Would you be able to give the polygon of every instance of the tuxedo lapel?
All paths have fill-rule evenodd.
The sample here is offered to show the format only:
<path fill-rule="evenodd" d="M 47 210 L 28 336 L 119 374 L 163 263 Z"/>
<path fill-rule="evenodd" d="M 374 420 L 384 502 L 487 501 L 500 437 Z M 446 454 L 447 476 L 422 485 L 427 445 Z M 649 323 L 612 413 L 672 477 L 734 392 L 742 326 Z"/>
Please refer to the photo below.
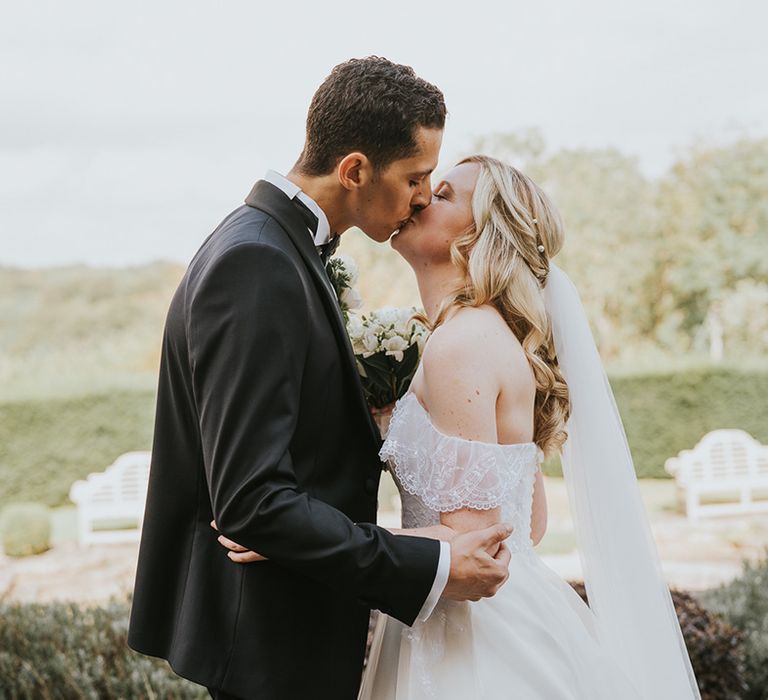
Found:
<path fill-rule="evenodd" d="M 365 415 L 372 438 L 378 446 L 380 441 L 379 432 L 371 415 L 362 387 L 353 350 L 350 343 L 341 309 L 336 294 L 305 223 L 297 208 L 279 188 L 263 180 L 259 180 L 244 201 L 247 205 L 265 212 L 277 220 L 296 248 L 313 277 L 333 327 L 341 353 L 343 363 L 351 377 L 355 389 L 356 399 Z"/>

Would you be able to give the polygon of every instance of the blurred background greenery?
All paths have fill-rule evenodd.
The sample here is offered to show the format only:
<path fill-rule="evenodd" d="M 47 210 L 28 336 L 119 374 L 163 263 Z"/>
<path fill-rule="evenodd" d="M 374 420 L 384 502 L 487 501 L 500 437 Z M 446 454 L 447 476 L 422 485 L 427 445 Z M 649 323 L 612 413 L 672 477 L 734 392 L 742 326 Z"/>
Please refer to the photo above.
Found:
<path fill-rule="evenodd" d="M 567 238 L 557 262 L 571 275 L 581 292 L 624 417 L 639 476 L 664 477 L 663 460 L 694 444 L 708 429 L 742 427 L 763 442 L 768 441 L 768 203 L 768 139 L 741 140 L 718 146 L 695 145 L 688 148 L 662 178 L 650 179 L 642 174 L 636 161 L 613 149 L 548 151 L 540 132 L 532 130 L 488 136 L 476 142 L 476 151 L 500 156 L 529 173 L 551 194 L 563 213 Z M 66 504 L 69 485 L 92 471 L 101 471 L 125 450 L 150 449 L 159 348 L 166 309 L 185 267 L 158 262 L 127 268 L 64 267 L 41 269 L 0 268 L 0 505 L 19 499 L 54 505 Z M 361 269 L 360 289 L 367 308 L 419 304 L 411 269 L 387 246 L 373 243 L 357 230 L 345 234 L 340 252 L 354 257 Z M 559 473 L 557 464 L 548 464 L 549 473 Z"/>

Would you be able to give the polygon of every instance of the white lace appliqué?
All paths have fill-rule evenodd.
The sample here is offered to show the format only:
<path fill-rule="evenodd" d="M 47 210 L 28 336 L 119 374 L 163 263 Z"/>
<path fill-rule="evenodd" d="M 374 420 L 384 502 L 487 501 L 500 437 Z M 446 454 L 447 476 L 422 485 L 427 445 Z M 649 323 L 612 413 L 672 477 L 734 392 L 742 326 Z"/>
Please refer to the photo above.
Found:
<path fill-rule="evenodd" d="M 439 512 L 447 512 L 463 508 L 487 510 L 498 507 L 509 501 L 521 487 L 521 480 L 527 471 L 536 470 L 543 454 L 535 443 L 497 444 L 473 441 L 440 433 L 433 425 L 428 414 L 413 393 L 408 393 L 397 403 L 392 416 L 387 437 L 379 453 L 381 459 L 388 462 L 398 481 L 409 494 L 418 496 L 429 509 Z"/>

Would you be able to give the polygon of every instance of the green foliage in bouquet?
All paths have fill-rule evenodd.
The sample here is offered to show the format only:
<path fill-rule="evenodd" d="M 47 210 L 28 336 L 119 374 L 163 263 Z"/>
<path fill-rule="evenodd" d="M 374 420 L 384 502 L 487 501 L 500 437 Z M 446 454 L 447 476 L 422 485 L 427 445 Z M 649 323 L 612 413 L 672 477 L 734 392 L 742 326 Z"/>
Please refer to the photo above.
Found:
<path fill-rule="evenodd" d="M 48 507 L 35 503 L 16 503 L 8 506 L 3 510 L 0 520 L 3 549 L 6 555 L 12 557 L 23 557 L 42 553 L 50 549 L 50 521 Z"/>
<path fill-rule="evenodd" d="M 392 404 L 406 392 L 417 369 L 427 332 L 425 327 L 413 319 L 416 308 L 406 309 L 383 308 L 368 315 L 350 317 L 347 328 L 357 361 L 364 392 L 370 405 L 379 408 Z"/>
<path fill-rule="evenodd" d="M 745 674 L 748 690 L 742 697 L 746 700 L 768 700 L 768 547 L 763 558 L 754 564 L 744 560 L 742 574 L 731 582 L 697 595 L 704 605 L 721 616 L 731 624 L 742 631 L 744 636 L 745 662 L 746 669 Z"/>
<path fill-rule="evenodd" d="M 80 700 L 86 698 L 105 700 L 123 698 L 201 699 L 210 697 L 206 690 L 175 675 L 164 661 L 138 654 L 129 649 L 126 643 L 129 611 L 128 602 L 112 602 L 105 607 L 86 607 L 71 603 L 35 604 L 0 604 L 0 698 L 31 700 L 42 698 Z"/>

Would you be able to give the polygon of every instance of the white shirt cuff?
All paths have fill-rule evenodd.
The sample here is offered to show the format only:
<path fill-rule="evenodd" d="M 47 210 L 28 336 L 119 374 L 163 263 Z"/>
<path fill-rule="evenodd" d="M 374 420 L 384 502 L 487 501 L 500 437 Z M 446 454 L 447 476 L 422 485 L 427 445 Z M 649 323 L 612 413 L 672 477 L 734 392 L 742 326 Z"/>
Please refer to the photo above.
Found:
<path fill-rule="evenodd" d="M 449 542 L 440 541 L 440 553 L 436 576 L 429 594 L 422 607 L 417 617 L 417 621 L 425 621 L 432 613 L 444 590 L 449 578 L 450 572 L 451 554 Z"/>

